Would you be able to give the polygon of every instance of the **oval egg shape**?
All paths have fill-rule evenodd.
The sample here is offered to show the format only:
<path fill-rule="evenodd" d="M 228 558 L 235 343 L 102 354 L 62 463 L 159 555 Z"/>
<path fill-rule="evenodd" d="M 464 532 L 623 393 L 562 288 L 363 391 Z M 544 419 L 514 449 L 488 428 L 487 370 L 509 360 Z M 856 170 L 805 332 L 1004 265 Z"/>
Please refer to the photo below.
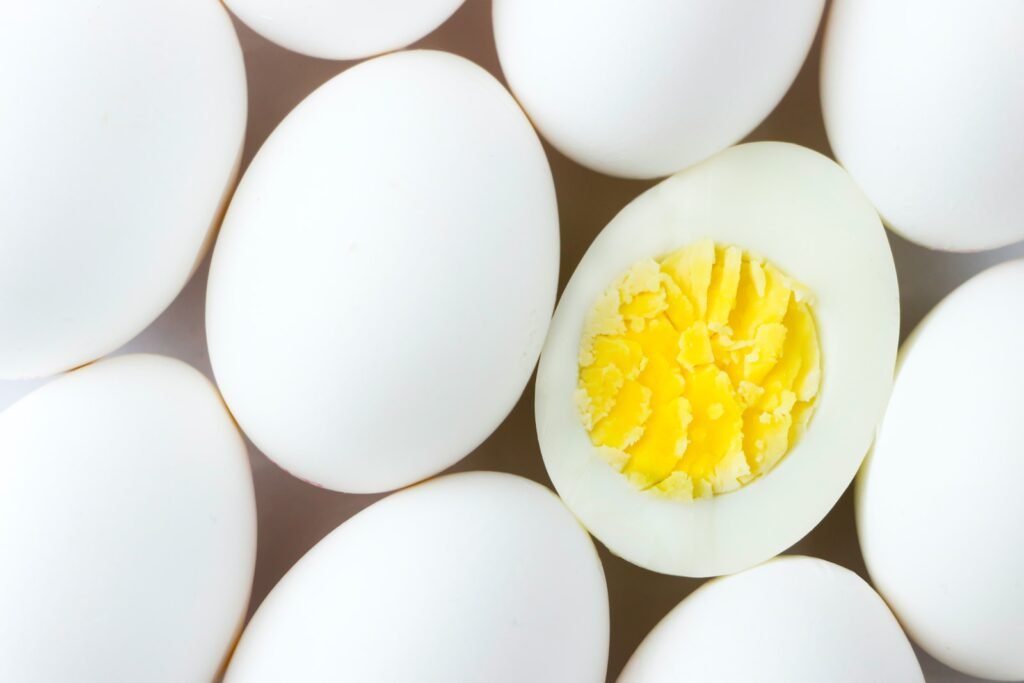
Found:
<path fill-rule="evenodd" d="M 255 567 L 256 515 L 253 486 L 245 445 L 212 384 L 189 365 L 162 356 L 130 355 L 99 362 L 51 381 L 0 414 L 0 558 L 0 680 L 37 682 L 96 681 L 209 682 L 220 672 L 245 617 Z"/>
<path fill-rule="evenodd" d="M 343 0 L 308 0 L 298 3 L 287 0 L 226 0 L 226 5 L 253 30 L 277 44 L 299 53 L 326 59 L 357 59 L 404 47 L 427 35 L 449 18 L 462 4 L 464 0 Z"/>
<path fill-rule="evenodd" d="M 668 179 L 634 199 L 599 234 L 571 276 L 557 308 L 538 369 L 535 409 L 539 442 L 546 468 L 557 491 L 585 526 L 616 555 L 645 568 L 664 573 L 696 577 L 733 573 L 767 560 L 799 540 L 825 516 L 849 485 L 870 445 L 890 391 L 899 333 L 899 300 L 894 262 L 878 216 L 840 166 L 816 152 L 786 143 L 767 142 L 739 145 Z M 763 476 L 747 476 L 746 467 L 756 465 L 751 450 L 731 452 L 741 460 L 722 461 L 735 471 L 717 470 L 712 483 L 690 478 L 690 451 L 699 460 L 728 403 L 723 399 L 703 407 L 707 370 L 713 371 L 736 402 L 752 391 L 771 397 L 772 373 L 761 388 L 715 367 L 723 362 L 718 355 L 699 362 L 700 370 L 682 366 L 661 376 L 679 382 L 684 393 L 684 440 L 662 447 L 643 440 L 644 433 L 658 434 L 658 394 L 665 386 L 650 383 L 646 370 L 659 370 L 643 338 L 639 340 L 647 355 L 639 379 L 628 381 L 615 399 L 625 405 L 628 387 L 653 398 L 629 434 L 630 443 L 647 451 L 606 447 L 601 422 L 589 434 L 581 411 L 580 386 L 586 375 L 582 342 L 610 284 L 637 276 L 634 264 L 659 265 L 652 260 L 711 242 L 745 249 L 742 287 L 733 312 L 761 297 L 754 290 L 786 291 L 770 283 L 780 279 L 800 283 L 781 301 L 792 310 L 810 305 L 818 340 L 812 358 L 817 393 L 808 422 L 797 437 L 788 425 L 789 451 Z M 727 434 L 730 443 L 739 436 L 746 450 L 747 436 L 778 419 L 800 421 L 777 404 L 760 413 L 745 413 L 737 431 Z M 656 484 L 643 479 L 642 456 L 682 458 L 668 466 L 672 474 Z M 738 346 L 741 360 L 757 362 L 761 331 Z M 715 343 L 728 343 L 729 327 L 696 324 L 690 331 L 714 331 Z M 769 264 L 769 284 L 750 280 L 755 263 Z M 613 344 L 637 346 L 624 326 L 620 334 L 603 337 Z M 785 335 L 790 312 L 764 327 Z M 707 266 L 710 279 L 721 284 L 720 271 Z M 692 483 L 691 495 L 670 485 Z M 759 448 L 768 436 L 750 436 Z M 675 366 L 676 346 L 665 363 Z M 615 412 L 608 421 L 624 419 Z"/>
<path fill-rule="evenodd" d="M 821 74 L 822 105 L 829 141 L 836 156 L 864 190 L 890 228 L 906 238 L 933 249 L 969 251 L 999 247 L 1024 238 L 1024 134 L 1024 57 L 1021 50 L 1024 4 L 1011 0 L 988 0 L 979 3 L 931 2 L 924 0 L 840 0 L 832 4 L 823 51 Z"/>
<path fill-rule="evenodd" d="M 768 115 L 790 87 L 810 49 L 822 12 L 824 0 L 788 0 L 770 3 L 752 3 L 741 0 L 642 0 L 625 3 L 608 0 L 495 0 L 493 20 L 498 56 L 509 86 L 544 137 L 567 156 L 584 166 L 613 176 L 647 178 L 670 175 L 704 159 L 743 138 Z"/>
<path fill-rule="evenodd" d="M 869 585 L 851 571 L 814 557 L 783 556 L 742 573 L 711 581 L 696 590 L 667 615 L 643 641 L 622 672 L 618 683 L 676 683 L 687 679 L 707 683 L 821 683 L 861 683 L 872 680 L 893 683 L 924 683 L 924 678 L 912 648 L 892 613 Z"/>
<path fill-rule="evenodd" d="M 993 267 L 957 288 L 925 318 L 902 346 L 893 394 L 874 447 L 859 476 L 855 499 L 860 543 L 869 575 L 913 640 L 941 662 L 972 675 L 997 680 L 1024 680 L 1024 619 L 1024 583 L 1024 550 L 1017 541 L 1024 505 L 1017 486 L 1024 477 L 1019 388 L 1024 385 L 1024 364 L 1019 343 L 1024 337 L 1024 317 L 1020 312 L 1020 298 L 1024 288 L 1024 260 Z M 968 463 L 976 469 L 966 481 L 960 468 Z"/>
<path fill-rule="evenodd" d="M 289 115 L 265 143 L 239 185 L 216 246 L 209 277 L 206 318 L 211 361 L 221 391 L 241 427 L 262 451 L 295 476 L 331 489 L 355 492 L 381 491 L 404 486 L 434 474 L 465 456 L 493 431 L 516 403 L 532 372 L 548 326 L 556 292 L 559 254 L 558 216 L 552 178 L 541 146 L 521 109 L 491 75 L 465 59 L 441 52 L 415 51 L 388 55 L 355 66 L 318 89 Z"/>
<path fill-rule="evenodd" d="M 258 609 L 240 641 L 226 676 L 226 683 L 253 683 L 288 680 L 415 681 L 419 683 L 447 683 L 451 681 L 604 683 L 610 635 L 607 592 L 601 564 L 588 535 L 548 489 L 514 475 L 476 472 L 445 476 L 392 495 L 351 518 L 317 544 L 285 575 Z"/>
<path fill-rule="evenodd" d="M 244 140 L 247 110 L 246 79 L 240 46 L 226 11 L 216 0 L 183 0 L 172 3 L 100 0 L 84 3 L 31 2 L 8 8 L 0 25 L 0 90 L 11 94 L 0 108 L 0 335 L 0 379 L 43 376 L 74 368 L 111 352 L 139 333 L 173 301 L 201 259 L 235 178 Z"/>

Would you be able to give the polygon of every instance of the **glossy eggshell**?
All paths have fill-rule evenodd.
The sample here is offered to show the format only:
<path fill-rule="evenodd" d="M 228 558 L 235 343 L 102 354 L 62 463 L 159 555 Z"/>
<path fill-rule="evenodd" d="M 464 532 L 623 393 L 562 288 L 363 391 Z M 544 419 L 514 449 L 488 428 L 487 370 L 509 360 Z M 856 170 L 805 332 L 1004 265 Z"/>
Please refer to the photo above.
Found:
<path fill-rule="evenodd" d="M 556 291 L 559 253 L 558 217 L 553 182 L 542 147 L 522 111 L 491 74 L 461 57 L 430 50 L 387 55 L 355 66 L 316 90 L 281 123 L 256 156 L 232 201 L 214 253 L 208 283 L 206 325 L 213 369 L 226 401 L 246 434 L 275 462 L 301 478 L 334 490 L 369 492 L 397 488 L 433 475 L 465 456 L 496 428 L 519 398 L 535 365 L 550 319 Z"/>
<path fill-rule="evenodd" d="M 999 247 L 1024 238 L 1024 51 L 1024 4 L 1015 0 L 986 0 L 982 2 L 931 2 L 927 0 L 838 0 L 832 4 L 824 45 L 821 73 L 822 104 L 829 140 L 836 156 L 872 200 L 888 226 L 906 238 L 934 249 L 969 251 Z"/>
<path fill-rule="evenodd" d="M 139 333 L 173 301 L 202 257 L 237 172 L 246 126 L 246 82 L 241 49 L 227 13 L 216 0 L 177 0 L 172 3 L 129 0 L 93 0 L 89 2 L 18 2 L 5 7 L 0 27 L 0 187 L 0 379 L 45 376 L 76 367 L 111 352 Z"/>
<path fill-rule="evenodd" d="M 607 591 L 600 562 L 589 537 L 547 488 L 513 475 L 476 472 L 443 477 L 394 494 L 348 520 L 321 541 L 290 570 L 261 605 L 243 635 L 226 676 L 226 683 L 255 683 L 290 680 L 412 681 L 423 683 L 482 680 L 491 683 L 604 683 L 607 664 L 609 629 Z"/>
<path fill-rule="evenodd" d="M 457 10 L 465 0 L 302 0 L 226 0 L 225 4 L 257 33 L 288 49 L 311 56 L 329 59 L 357 59 L 407 46 L 435 29 Z"/>
<path fill-rule="evenodd" d="M 873 450 L 858 477 L 856 504 L 858 533 L 866 565 L 874 583 L 904 625 L 909 635 L 936 659 L 972 675 L 998 680 L 1024 680 L 1024 581 L 1024 547 L 1018 542 L 1024 510 L 1019 483 L 1024 480 L 1020 390 L 1024 383 L 1024 358 L 1021 354 L 1024 325 L 1020 302 L 1024 287 L 1024 261 L 1017 260 L 991 268 L 960 286 L 930 313 L 903 345 L 892 397 Z"/>
<path fill-rule="evenodd" d="M 643 641 L 623 671 L 617 683 L 677 683 L 684 680 L 705 683 L 865 683 L 869 681 L 892 683 L 925 683 L 913 649 L 890 610 L 865 581 L 849 570 L 812 557 L 783 556 L 741 573 L 711 581 L 687 597 L 661 621 Z"/>
<path fill-rule="evenodd" d="M 253 486 L 245 445 L 211 383 L 185 363 L 160 356 L 132 355 L 99 362 L 51 381 L 0 414 L 0 616 L 0 680 L 44 682 L 89 681 L 210 682 L 223 665 L 245 617 L 255 563 L 256 515 Z"/>
<path fill-rule="evenodd" d="M 495 0 L 493 19 L 498 56 L 510 87 L 545 138 L 568 157 L 589 168 L 614 176 L 645 178 L 670 175 L 704 159 L 743 138 L 776 106 L 795 78 L 811 46 L 824 4 L 823 0 L 778 0 L 774 2 L 751 2 L 744 0 L 562 0 Z"/>

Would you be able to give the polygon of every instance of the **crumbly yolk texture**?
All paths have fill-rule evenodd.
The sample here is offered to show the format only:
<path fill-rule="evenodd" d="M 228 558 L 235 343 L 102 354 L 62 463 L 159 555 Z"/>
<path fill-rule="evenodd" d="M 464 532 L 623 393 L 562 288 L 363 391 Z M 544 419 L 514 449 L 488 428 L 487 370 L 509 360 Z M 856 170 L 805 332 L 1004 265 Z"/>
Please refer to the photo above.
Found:
<path fill-rule="evenodd" d="M 638 487 L 668 497 L 690 500 L 733 491 L 771 470 L 799 438 L 811 418 L 821 379 L 821 353 L 808 290 L 762 259 L 733 246 L 722 246 L 705 239 L 663 257 L 637 262 L 600 296 L 587 317 L 579 355 L 579 376 L 575 399 L 582 422 L 598 452 Z"/>

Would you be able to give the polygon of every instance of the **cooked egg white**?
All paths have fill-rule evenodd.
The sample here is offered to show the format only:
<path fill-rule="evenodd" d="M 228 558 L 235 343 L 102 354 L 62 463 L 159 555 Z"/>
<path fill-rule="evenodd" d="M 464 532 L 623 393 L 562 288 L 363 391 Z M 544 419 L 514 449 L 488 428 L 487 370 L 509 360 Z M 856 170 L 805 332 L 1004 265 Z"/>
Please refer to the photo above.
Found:
<path fill-rule="evenodd" d="M 892 256 L 877 214 L 840 167 L 816 152 L 785 143 L 754 143 L 732 148 L 659 184 L 630 203 L 598 236 L 571 277 L 554 317 L 537 377 L 536 418 L 543 459 L 557 491 L 589 530 L 614 552 L 635 564 L 666 573 L 695 576 L 731 573 L 763 561 L 790 546 L 818 523 L 849 484 L 870 443 L 890 390 L 899 328 L 898 294 Z"/>

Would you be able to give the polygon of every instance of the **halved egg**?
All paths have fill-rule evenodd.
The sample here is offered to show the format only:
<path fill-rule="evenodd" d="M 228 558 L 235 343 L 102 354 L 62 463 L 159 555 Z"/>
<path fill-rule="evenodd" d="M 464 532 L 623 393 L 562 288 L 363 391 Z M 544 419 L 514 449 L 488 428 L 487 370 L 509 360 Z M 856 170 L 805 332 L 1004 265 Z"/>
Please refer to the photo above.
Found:
<path fill-rule="evenodd" d="M 768 142 L 736 146 L 666 180 L 634 200 L 599 234 L 570 279 L 556 312 L 540 362 L 536 394 L 537 429 L 544 461 L 556 489 L 585 526 L 615 554 L 642 567 L 675 575 L 708 576 L 735 572 L 766 560 L 800 539 L 822 519 L 851 481 L 868 448 L 890 392 L 899 330 L 898 288 L 892 256 L 877 214 L 840 166 L 817 153 L 791 144 Z"/>

